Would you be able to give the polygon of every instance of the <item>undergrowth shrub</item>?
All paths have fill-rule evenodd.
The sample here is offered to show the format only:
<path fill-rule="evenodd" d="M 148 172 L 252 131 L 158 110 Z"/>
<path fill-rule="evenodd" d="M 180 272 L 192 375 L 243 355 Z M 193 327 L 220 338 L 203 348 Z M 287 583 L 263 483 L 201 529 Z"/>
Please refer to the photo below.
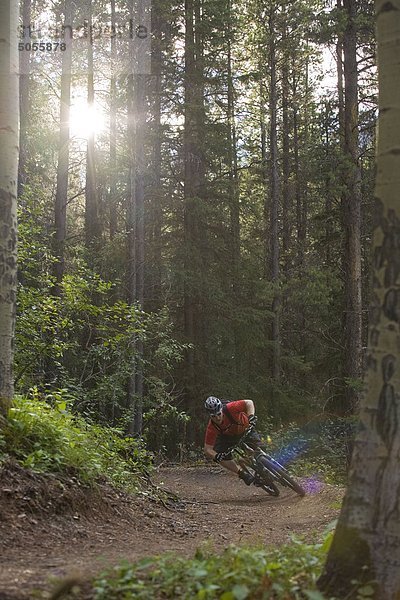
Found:
<path fill-rule="evenodd" d="M 248 599 L 291 600 L 323 600 L 323 596 L 316 590 L 316 581 L 320 574 L 333 534 L 333 523 L 327 531 L 323 543 L 307 544 L 299 538 L 293 538 L 290 544 L 274 549 L 229 546 L 220 556 L 200 549 L 191 559 L 167 555 L 144 559 L 134 564 L 123 564 L 101 575 L 94 583 L 94 600 L 134 600 L 174 599 L 191 600 L 244 600 Z"/>
<path fill-rule="evenodd" d="M 144 448 L 140 440 L 124 437 L 120 430 L 90 424 L 80 417 L 69 413 L 65 402 L 60 402 L 51 407 L 47 402 L 35 398 L 17 397 L 9 413 L 7 422 L 0 439 L 0 455 L 4 459 L 9 456 L 14 457 L 23 466 L 39 472 L 55 472 L 67 474 L 73 474 L 83 481 L 89 483 L 104 475 L 115 486 L 136 489 L 138 477 L 144 472 L 151 468 L 151 456 Z"/>

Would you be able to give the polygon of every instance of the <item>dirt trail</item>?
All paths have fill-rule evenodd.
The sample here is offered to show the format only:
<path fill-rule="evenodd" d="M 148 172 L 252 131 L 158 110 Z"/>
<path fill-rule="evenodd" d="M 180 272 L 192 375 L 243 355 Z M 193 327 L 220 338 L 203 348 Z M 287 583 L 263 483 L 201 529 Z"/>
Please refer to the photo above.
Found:
<path fill-rule="evenodd" d="M 257 543 L 276 545 L 289 541 L 292 533 L 306 535 L 310 540 L 337 516 L 343 490 L 336 486 L 312 484 L 312 492 L 302 499 L 290 490 L 282 489 L 279 498 L 270 497 L 262 490 L 253 486 L 249 487 L 218 467 L 205 465 L 193 467 L 172 467 L 160 469 L 153 480 L 156 484 L 177 494 L 183 500 L 174 511 L 144 498 L 135 499 L 109 491 L 101 497 L 90 499 L 90 510 L 64 510 L 60 515 L 49 506 L 47 515 L 34 510 L 29 500 L 33 487 L 8 484 L 0 477 L 0 600 L 21 600 L 48 597 L 48 590 L 53 588 L 55 579 L 73 573 L 84 578 L 124 559 L 132 560 L 148 555 L 170 551 L 187 556 L 192 554 L 199 545 L 207 542 L 207 547 L 220 551 L 231 543 Z"/>

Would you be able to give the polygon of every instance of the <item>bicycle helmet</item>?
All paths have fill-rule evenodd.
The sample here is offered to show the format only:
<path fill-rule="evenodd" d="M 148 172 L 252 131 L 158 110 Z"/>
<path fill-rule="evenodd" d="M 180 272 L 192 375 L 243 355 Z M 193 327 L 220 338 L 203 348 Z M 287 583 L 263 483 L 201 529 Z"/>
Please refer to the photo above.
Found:
<path fill-rule="evenodd" d="M 205 404 L 205 408 L 207 412 L 211 415 L 215 415 L 219 414 L 222 410 L 222 403 L 220 399 L 216 397 L 212 396 L 211 396 L 206 399 Z"/>

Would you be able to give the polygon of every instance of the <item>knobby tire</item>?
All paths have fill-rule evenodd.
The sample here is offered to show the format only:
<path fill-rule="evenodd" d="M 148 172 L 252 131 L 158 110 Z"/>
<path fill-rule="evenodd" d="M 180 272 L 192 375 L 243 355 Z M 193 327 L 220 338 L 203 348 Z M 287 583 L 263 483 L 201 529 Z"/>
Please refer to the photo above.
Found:
<path fill-rule="evenodd" d="M 272 481 L 270 476 L 268 472 L 264 468 L 260 469 L 259 467 L 258 473 L 261 479 L 262 483 L 260 487 L 270 495 L 275 497 L 279 496 L 280 492 L 279 490 L 273 481 Z"/>
<path fill-rule="evenodd" d="M 262 457 L 262 462 L 265 466 L 274 476 L 279 483 L 284 486 L 290 488 L 297 493 L 301 497 L 305 496 L 306 492 L 302 486 L 287 472 L 285 468 L 278 464 L 274 461 L 266 457 Z"/>
<path fill-rule="evenodd" d="M 280 492 L 276 485 L 272 480 L 271 477 L 266 468 L 259 464 L 246 464 L 245 468 L 248 473 L 249 471 L 247 467 L 248 465 L 254 472 L 254 473 L 260 477 L 262 485 L 256 487 L 261 487 L 264 491 L 270 495 L 275 497 L 279 496 Z"/>

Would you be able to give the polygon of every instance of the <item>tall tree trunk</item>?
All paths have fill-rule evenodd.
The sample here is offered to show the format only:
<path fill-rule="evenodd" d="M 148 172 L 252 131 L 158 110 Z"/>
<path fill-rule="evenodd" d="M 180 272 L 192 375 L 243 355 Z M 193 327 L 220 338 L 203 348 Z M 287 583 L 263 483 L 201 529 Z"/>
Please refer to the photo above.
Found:
<path fill-rule="evenodd" d="M 285 261 L 285 270 L 288 270 L 288 259 L 287 254 L 289 250 L 290 246 L 291 229 L 290 224 L 290 213 L 292 201 L 291 193 L 292 194 L 290 178 L 290 129 L 289 106 L 289 93 L 290 89 L 289 80 L 289 62 L 286 57 L 283 57 L 282 68 L 282 139 L 282 174 L 283 178 L 282 185 L 282 248 Z M 287 42 L 287 32 L 285 27 L 283 43 L 286 48 Z"/>
<path fill-rule="evenodd" d="M 142 309 L 144 304 L 144 277 L 145 267 L 144 244 L 144 188 L 145 166 L 144 151 L 143 151 L 145 140 L 144 135 L 144 131 L 146 123 L 146 101 L 147 79 L 147 75 L 136 75 L 135 93 L 136 131 L 136 140 L 137 148 L 135 165 L 136 169 L 135 178 L 135 192 L 136 214 L 135 233 L 136 253 L 136 300 Z M 143 341 L 138 337 L 137 344 L 138 359 L 136 377 L 136 392 L 137 398 L 135 416 L 135 432 L 140 433 L 142 429 L 143 417 Z"/>
<path fill-rule="evenodd" d="M 228 104 L 228 145 L 229 167 L 230 193 L 230 223 L 231 245 L 231 266 L 232 288 L 233 295 L 232 301 L 236 306 L 239 296 L 240 260 L 240 217 L 239 194 L 238 168 L 237 153 L 237 141 L 235 119 L 235 93 L 233 81 L 232 64 L 232 42 L 234 41 L 232 29 L 232 23 L 233 15 L 231 1 L 228 0 L 228 54 L 227 58 L 228 74 L 227 72 L 228 82 L 227 96 Z M 236 375 L 240 374 L 241 364 L 241 355 L 239 345 L 239 328 L 235 323 L 233 332 L 234 338 L 233 343 L 234 364 Z"/>
<path fill-rule="evenodd" d="M 377 0 L 375 4 L 377 21 L 379 96 L 379 131 L 377 151 L 376 205 L 373 242 L 373 291 L 370 310 L 367 374 L 367 392 L 363 397 L 361 409 L 361 427 L 355 443 L 348 487 L 335 534 L 319 584 L 321 591 L 339 598 L 349 598 L 357 595 L 354 581 L 369 582 L 374 589 L 373 599 L 378 600 L 397 600 L 400 596 L 400 521 L 398 517 L 398 508 L 400 500 L 399 480 L 400 460 L 400 404 L 398 400 L 400 391 L 400 310 L 399 278 L 400 202 L 400 112 L 398 107 L 400 80 L 400 62 L 397 55 L 400 42 L 400 0 Z"/>
<path fill-rule="evenodd" d="M 305 254 L 307 234 L 308 206 L 308 190 L 309 168 L 307 161 L 303 161 L 300 177 L 301 189 L 301 204 L 299 230 L 299 240 L 301 249 L 302 265 L 303 272 L 305 268 Z M 303 111 L 303 124 L 302 147 L 303 147 L 305 156 L 308 156 L 309 146 L 309 107 L 311 99 L 310 97 L 309 80 L 309 59 L 306 55 L 304 96 L 305 104 Z M 303 305 L 302 309 L 302 313 L 303 326 L 305 323 L 305 309 Z M 307 53 L 309 49 L 309 43 L 307 38 Z"/>
<path fill-rule="evenodd" d="M 362 314 L 361 297 L 361 242 L 360 238 L 361 222 L 361 190 L 360 171 L 358 163 L 358 79 L 356 47 L 356 0 L 344 0 L 344 6 L 347 17 L 347 23 L 343 41 L 344 59 L 345 94 L 344 126 L 345 140 L 346 179 L 347 185 L 342 205 L 345 240 L 344 254 L 345 258 L 345 317 L 344 321 L 345 353 L 344 375 L 350 384 L 361 377 L 362 369 L 362 342 L 361 319 Z M 347 412 L 353 412 L 359 400 L 359 393 L 354 385 L 347 385 L 345 392 Z"/>
<path fill-rule="evenodd" d="M 204 184 L 204 168 L 200 135 L 204 135 L 203 76 L 201 39 L 199 31 L 200 23 L 200 0 L 185 0 L 185 119 L 184 142 L 184 241 L 185 245 L 184 268 L 184 328 L 186 340 L 195 346 L 187 350 L 186 357 L 186 392 L 187 409 L 193 413 L 197 379 L 199 368 L 197 357 L 199 352 L 199 334 L 202 328 L 201 303 L 199 292 L 202 286 L 201 280 L 203 276 L 201 251 L 199 241 L 199 232 L 201 228 L 199 205 L 203 193 L 202 188 Z"/>
<path fill-rule="evenodd" d="M 162 248 L 162 208 L 163 194 L 161 178 L 161 152 L 162 130 L 161 126 L 162 68 L 162 31 L 164 20 L 162 12 L 163 8 L 162 2 L 159 0 L 152 3 L 152 30 L 153 34 L 152 49 L 152 103 L 151 144 L 152 150 L 149 194 L 149 220 L 148 251 L 150 255 L 148 263 L 149 267 L 149 281 L 146 285 L 146 310 L 154 311 L 159 309 L 162 303 L 161 294 Z"/>
<path fill-rule="evenodd" d="M 143 147 L 144 143 L 144 130 L 146 119 L 146 94 L 147 76 L 136 74 L 130 77 L 129 91 L 130 101 L 128 116 L 130 125 L 130 144 L 131 148 L 130 159 L 130 196 L 128 200 L 127 218 L 128 238 L 128 300 L 131 305 L 138 304 L 142 309 L 144 300 L 144 171 L 145 167 Z M 143 344 L 141 339 L 135 335 L 133 342 L 135 353 L 135 358 L 128 387 L 128 406 L 131 414 L 131 418 L 128 428 L 130 434 L 138 434 L 142 431 L 143 401 Z"/>
<path fill-rule="evenodd" d="M 270 233 L 270 266 L 271 264 L 270 276 L 271 280 L 274 285 L 274 293 L 272 305 L 273 320 L 272 325 L 272 341 L 273 345 L 272 360 L 272 375 L 275 382 L 279 382 L 280 378 L 280 303 L 279 280 L 280 275 L 279 262 L 279 240 L 278 217 L 280 191 L 279 178 L 277 132 L 277 88 L 276 65 L 277 61 L 276 54 L 275 27 L 275 18 L 274 9 L 272 9 L 269 19 L 269 53 L 270 87 L 269 105 L 270 117 Z"/>
<path fill-rule="evenodd" d="M 6 415 L 12 401 L 14 392 L 13 373 L 14 339 L 16 303 L 17 275 L 17 198 L 19 123 L 18 55 L 18 39 L 17 34 L 19 17 L 18 4 L 13 0 L 3 0 L 0 4 L 0 228 L 1 232 L 0 241 L 0 412 L 0 418 Z"/>
<path fill-rule="evenodd" d="M 127 245 L 127 297 L 129 305 L 134 305 L 137 296 L 136 279 L 136 267 L 137 263 L 135 237 L 136 209 L 135 194 L 136 190 L 135 173 L 136 150 L 135 143 L 136 139 L 135 122 L 134 89 L 134 76 L 129 74 L 127 87 L 128 127 L 129 151 L 129 182 L 126 215 Z M 127 392 L 127 406 L 130 416 L 128 427 L 128 431 L 131 435 L 135 433 L 136 391 L 136 336 L 133 336 L 132 345 L 135 355 L 131 369 L 131 373 L 128 379 Z"/>
<path fill-rule="evenodd" d="M 297 241 L 297 265 L 300 271 L 303 267 L 304 261 L 304 246 L 302 237 L 302 199 L 301 180 L 300 163 L 299 150 L 300 144 L 299 121 L 299 92 L 297 83 L 298 69 L 294 58 L 293 57 L 292 66 L 292 91 L 294 103 L 293 106 L 293 142 L 294 164 L 295 190 L 296 225 Z"/>
<path fill-rule="evenodd" d="M 325 107 L 324 133 L 325 155 L 325 162 L 327 169 L 325 180 L 325 212 L 326 216 L 325 229 L 325 236 L 326 240 L 325 247 L 325 262 L 327 267 L 329 268 L 333 267 L 332 260 L 332 246 L 331 244 L 333 228 L 330 216 L 331 215 L 333 199 L 332 192 L 332 179 L 331 172 L 328 165 L 330 164 L 331 153 L 330 146 L 330 125 L 329 121 L 331 108 L 329 101 Z"/>
<path fill-rule="evenodd" d="M 94 131 L 90 131 L 88 136 L 87 145 L 86 182 L 85 191 L 85 235 L 87 248 L 92 247 L 94 243 L 99 242 L 100 233 L 100 229 L 97 192 L 96 187 L 96 171 L 95 148 L 95 135 Z M 88 70 L 87 93 L 87 100 L 89 109 L 94 108 L 94 75 L 93 52 L 93 41 L 91 35 L 88 44 Z M 89 10 L 88 23 L 90 32 L 92 25 L 92 0 L 89 0 Z"/>
<path fill-rule="evenodd" d="M 109 205 L 109 232 L 111 241 L 114 237 L 117 230 L 117 143 L 117 120 L 116 116 L 117 112 L 116 81 L 115 73 L 117 57 L 116 44 L 116 38 L 111 36 L 111 70 L 110 93 L 110 182 Z M 116 25 L 115 0 L 111 0 L 111 22 L 112 30 L 114 30 Z"/>
<path fill-rule="evenodd" d="M 20 126 L 19 137 L 19 156 L 18 179 L 18 197 L 22 195 L 23 184 L 26 183 L 26 173 L 27 145 L 26 141 L 29 110 L 29 90 L 30 68 L 30 52 L 25 50 L 19 53 L 20 78 L 19 85 Z M 22 41 L 25 43 L 32 42 L 28 34 L 31 21 L 31 0 L 23 0 L 22 5 L 22 24 L 24 36 Z"/>
<path fill-rule="evenodd" d="M 194 15 L 193 0 L 185 0 L 185 119 L 184 142 L 184 242 L 185 246 L 184 285 L 184 329 L 186 340 L 193 344 L 194 340 L 195 301 L 193 287 L 190 282 L 189 269 L 193 266 L 194 236 L 193 210 L 192 205 L 196 190 L 196 169 L 194 168 L 196 156 L 194 152 L 195 136 L 194 106 L 194 83 L 196 78 L 195 67 L 194 32 Z M 187 388 L 193 388 L 195 376 L 194 355 L 194 347 L 186 350 Z"/>
<path fill-rule="evenodd" d="M 69 154 L 70 134 L 69 120 L 70 116 L 71 86 L 72 44 L 71 32 L 72 22 L 72 9 L 70 0 L 65 0 L 64 11 L 65 38 L 66 48 L 62 55 L 61 93 L 60 100 L 60 129 L 58 151 L 57 174 L 55 205 L 55 251 L 56 261 L 54 267 L 55 271 L 56 283 L 54 292 L 58 295 L 60 294 L 60 284 L 64 275 L 65 261 L 64 255 L 66 234 L 66 214 L 68 187 Z"/>
<path fill-rule="evenodd" d="M 344 130 L 344 95 L 343 76 L 344 78 L 343 69 L 343 34 L 339 33 L 336 45 L 336 67 L 337 71 L 338 93 L 338 105 L 339 127 L 339 133 L 341 142 L 341 146 L 344 150 L 344 141 L 345 137 Z M 339 12 L 343 10 L 342 0 L 337 0 L 337 8 Z"/>
<path fill-rule="evenodd" d="M 301 136 L 298 128 L 297 115 L 296 118 L 296 162 L 297 180 L 296 184 L 297 194 L 297 237 L 298 267 L 298 276 L 302 281 L 305 277 L 306 265 L 306 249 L 307 227 L 308 203 L 308 164 L 306 160 L 301 160 L 299 156 L 299 146 L 301 145 L 304 156 L 308 157 L 309 127 L 309 64 L 307 55 L 305 64 L 304 83 L 302 120 Z M 298 305 L 298 310 L 299 328 L 301 332 L 299 343 L 300 352 L 302 356 L 307 356 L 306 314 L 306 304 L 303 298 L 301 298 Z M 307 41 L 307 51 L 308 49 L 308 39 Z"/>

